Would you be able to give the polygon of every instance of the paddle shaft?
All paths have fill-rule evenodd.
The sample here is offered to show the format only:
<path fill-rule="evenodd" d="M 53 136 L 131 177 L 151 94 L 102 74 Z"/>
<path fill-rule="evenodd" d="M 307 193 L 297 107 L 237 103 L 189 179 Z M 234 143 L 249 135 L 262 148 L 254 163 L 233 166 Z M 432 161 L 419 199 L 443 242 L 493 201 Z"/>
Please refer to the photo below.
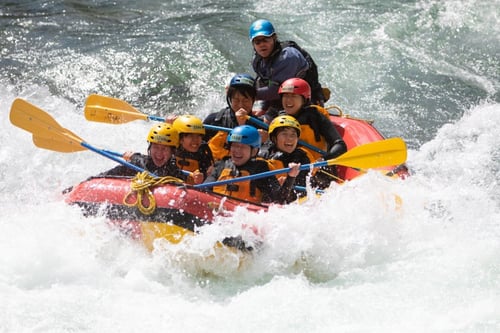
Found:
<path fill-rule="evenodd" d="M 217 131 L 223 131 L 228 132 L 232 130 L 229 128 L 212 125 L 203 124 L 203 126 L 207 129 Z M 157 116 L 150 115 L 146 115 L 149 120 L 161 122 L 165 122 L 165 118 L 164 118 Z"/>
<path fill-rule="evenodd" d="M 144 120 L 150 120 L 162 122 L 165 122 L 165 118 L 146 114 L 141 112 L 123 100 L 115 98 L 93 94 L 88 97 L 85 108 L 85 115 L 88 120 L 116 124 L 120 124 L 139 119 Z M 299 140 L 299 144 L 320 154 L 325 156 L 326 152 L 302 140 Z M 247 119 L 252 123 L 266 130 L 268 129 L 269 125 L 257 118 L 248 116 Z M 229 132 L 233 129 L 208 124 L 204 124 L 204 128 L 211 130 Z"/>
<path fill-rule="evenodd" d="M 210 187 L 232 183 L 263 178 L 289 172 L 292 169 L 288 167 L 281 169 L 273 170 L 261 173 L 230 179 L 212 182 L 195 185 L 193 186 L 196 188 Z M 326 166 L 331 164 L 330 160 L 328 161 L 322 161 L 310 164 L 301 165 L 299 170 L 307 170 L 313 167 L 319 167 Z"/>
<path fill-rule="evenodd" d="M 300 170 L 306 170 L 312 167 L 319 167 L 331 165 L 339 165 L 364 169 L 373 168 L 377 168 L 390 165 L 397 165 L 405 162 L 407 155 L 405 142 L 399 138 L 393 138 L 369 143 L 355 147 L 336 158 L 324 161 L 317 162 L 300 166 Z M 261 173 L 230 179 L 196 185 L 199 187 L 211 187 L 217 185 L 222 185 L 230 183 L 255 179 L 271 176 L 282 173 L 289 172 L 291 168 L 284 168 L 282 169 L 274 170 Z"/>

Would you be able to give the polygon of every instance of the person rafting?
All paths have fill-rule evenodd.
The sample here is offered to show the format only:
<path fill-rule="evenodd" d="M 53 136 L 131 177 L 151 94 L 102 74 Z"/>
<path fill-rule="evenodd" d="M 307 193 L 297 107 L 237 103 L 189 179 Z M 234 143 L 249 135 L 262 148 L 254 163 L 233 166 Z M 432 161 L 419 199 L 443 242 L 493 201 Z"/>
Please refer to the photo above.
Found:
<path fill-rule="evenodd" d="M 237 74 L 232 77 L 226 90 L 226 96 L 227 106 L 220 111 L 211 113 L 204 119 L 203 123 L 207 125 L 213 125 L 231 129 L 237 126 L 247 124 L 248 116 L 252 116 L 252 109 L 256 96 L 255 79 L 248 74 Z M 220 160 L 229 155 L 229 150 L 225 148 L 228 132 L 224 131 L 216 131 L 207 129 L 205 139 L 208 143 L 215 160 Z"/>
<path fill-rule="evenodd" d="M 154 174 L 159 177 L 171 176 L 183 180 L 187 178 L 177 166 L 175 160 L 174 155 L 179 144 L 179 134 L 171 124 L 163 123 L 152 126 L 146 138 L 148 144 L 147 155 L 139 153 L 126 152 L 123 156 L 124 160 Z M 111 169 L 98 175 L 98 177 L 117 176 L 123 176 L 132 177 L 136 175 L 137 171 L 125 165 L 119 165 Z"/>
<path fill-rule="evenodd" d="M 257 129 L 249 125 L 241 125 L 232 129 L 227 138 L 227 143 L 229 147 L 230 156 L 216 163 L 215 167 L 211 175 L 206 179 L 205 183 L 209 183 L 224 180 L 232 179 L 244 176 L 252 175 L 270 171 L 268 163 L 263 159 L 257 158 L 257 154 L 261 145 L 261 137 Z M 213 186 L 212 190 L 218 193 L 248 201 L 254 203 L 268 203 L 273 202 L 282 204 L 291 202 L 295 199 L 295 195 L 292 190 L 294 186 L 295 180 L 300 170 L 300 163 L 291 163 L 287 166 L 292 169 L 290 169 L 282 185 L 281 186 L 276 177 L 272 176 L 217 186 Z"/>
<path fill-rule="evenodd" d="M 326 160 L 336 158 L 347 151 L 347 147 L 343 139 L 330 120 L 326 115 L 326 110 L 319 106 L 311 104 L 311 89 L 308 83 L 304 80 L 300 78 L 291 78 L 282 83 L 278 92 L 281 97 L 282 106 L 283 110 L 279 113 L 292 116 L 299 122 L 301 127 L 300 140 L 324 152 L 323 155 L 317 151 L 309 147 L 303 146 L 311 161 Z M 331 181 L 337 178 L 337 171 L 335 166 L 329 166 L 321 169 L 315 176 L 315 186 L 322 188 L 328 187 Z"/>
<path fill-rule="evenodd" d="M 310 54 L 293 41 L 280 41 L 271 22 L 264 19 L 260 19 L 253 22 L 249 29 L 249 38 L 252 44 L 254 51 L 252 66 L 257 76 L 257 94 L 256 99 L 263 102 L 261 110 L 257 111 L 259 116 L 266 114 L 264 121 L 268 122 L 277 115 L 277 113 L 281 108 L 280 98 L 278 93 L 279 85 L 288 79 L 295 77 L 303 78 L 308 81 L 311 87 L 313 87 L 312 103 L 322 105 L 329 98 L 325 97 L 324 90 L 318 80 L 318 72 L 317 67 Z"/>
<path fill-rule="evenodd" d="M 206 178 L 214 162 L 210 148 L 207 143 L 203 141 L 205 130 L 201 119 L 192 115 L 183 115 L 178 117 L 173 121 L 172 125 L 179 134 L 179 146 L 175 155 L 177 166 L 182 170 L 192 172 L 186 183 L 193 184 L 199 184 Z"/>
<path fill-rule="evenodd" d="M 259 155 L 267 160 L 272 170 L 281 169 L 285 167 L 290 163 L 299 163 L 303 165 L 311 163 L 310 159 L 305 151 L 302 147 L 298 147 L 298 143 L 301 131 L 300 125 L 294 117 L 286 115 L 281 115 L 274 119 L 269 126 L 269 131 L 270 145 L 264 154 L 259 153 Z M 302 170 L 296 178 L 295 185 L 305 187 L 309 170 Z M 282 183 L 286 178 L 282 175 L 278 175 L 278 180 Z M 302 190 L 299 194 L 300 195 L 306 194 Z"/>

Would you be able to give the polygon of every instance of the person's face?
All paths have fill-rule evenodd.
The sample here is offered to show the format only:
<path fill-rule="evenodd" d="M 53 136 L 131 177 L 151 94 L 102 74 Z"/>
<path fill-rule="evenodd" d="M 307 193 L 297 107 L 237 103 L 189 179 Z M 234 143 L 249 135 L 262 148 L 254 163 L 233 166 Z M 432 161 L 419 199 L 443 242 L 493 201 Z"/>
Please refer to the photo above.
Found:
<path fill-rule="evenodd" d="M 283 94 L 282 95 L 282 106 L 285 111 L 288 115 L 296 115 L 301 108 L 302 108 L 304 101 L 302 95 L 291 93 L 285 93 Z"/>
<path fill-rule="evenodd" d="M 230 146 L 230 153 L 231 159 L 236 166 L 240 166 L 243 165 L 251 159 L 252 157 L 253 151 L 257 148 L 253 148 L 250 146 L 245 144 L 232 142 Z"/>
<path fill-rule="evenodd" d="M 274 37 L 270 36 L 272 37 L 258 36 L 260 37 L 256 37 L 252 40 L 252 44 L 255 50 L 261 57 L 266 58 L 270 56 L 274 48 L 274 44 L 275 42 Z"/>
<path fill-rule="evenodd" d="M 239 91 L 235 91 L 230 99 L 231 108 L 233 111 L 237 111 L 243 108 L 249 114 L 251 114 L 253 105 L 253 99 L 244 95 L 240 92 Z"/>
<path fill-rule="evenodd" d="M 279 150 L 288 153 L 292 153 L 296 149 L 298 142 L 299 138 L 295 129 L 291 127 L 284 127 L 286 128 L 279 129 L 278 133 L 276 137 L 276 145 Z"/>
<path fill-rule="evenodd" d="M 150 147 L 150 151 L 149 152 L 153 162 L 157 167 L 160 167 L 164 165 L 171 159 L 172 155 L 172 147 L 163 145 L 162 144 L 152 143 Z"/>
<path fill-rule="evenodd" d="M 200 147 L 202 143 L 203 135 L 199 134 L 191 133 L 186 133 L 188 134 L 183 134 L 181 139 L 180 140 L 180 144 L 184 150 L 188 151 L 189 152 L 197 152 Z"/>

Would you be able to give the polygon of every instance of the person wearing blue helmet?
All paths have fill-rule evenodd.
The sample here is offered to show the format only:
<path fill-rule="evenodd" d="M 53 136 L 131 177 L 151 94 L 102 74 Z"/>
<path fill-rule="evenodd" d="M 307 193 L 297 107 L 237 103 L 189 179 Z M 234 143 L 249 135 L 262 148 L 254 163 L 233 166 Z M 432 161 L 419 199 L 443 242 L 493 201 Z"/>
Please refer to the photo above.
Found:
<path fill-rule="evenodd" d="M 257 129 L 248 125 L 242 125 L 234 128 L 229 134 L 227 138 L 230 153 L 229 157 L 217 163 L 211 175 L 207 178 L 205 182 L 213 182 L 241 177 L 270 171 L 268 161 L 256 157 L 261 145 L 261 138 Z M 215 186 L 212 189 L 214 192 L 255 203 L 287 203 L 293 201 L 295 198 L 293 191 L 295 180 L 300 171 L 300 163 L 290 163 L 288 166 L 290 169 L 285 180 L 281 186 L 275 176 L 271 176 L 250 180 Z"/>
<path fill-rule="evenodd" d="M 248 74 L 241 73 L 233 76 L 226 88 L 226 96 L 227 106 L 219 111 L 209 114 L 203 121 L 204 124 L 228 128 L 232 129 L 239 125 L 243 125 L 247 123 L 248 116 L 252 116 L 252 108 L 256 96 L 255 79 Z M 229 151 L 225 148 L 227 136 L 227 132 L 219 131 L 207 130 L 204 138 L 211 148 L 214 159 L 219 160 L 229 155 Z"/>
<path fill-rule="evenodd" d="M 323 106 L 326 100 L 321 85 L 318 80 L 318 74 L 317 67 L 310 55 L 293 41 L 279 41 L 273 25 L 270 21 L 263 19 L 259 19 L 252 23 L 249 30 L 249 38 L 254 49 L 254 54 L 252 62 L 253 69 L 257 75 L 257 93 L 256 98 L 260 105 L 260 110 L 256 110 L 257 115 L 262 116 L 265 114 L 264 119 L 266 122 L 270 122 L 281 108 L 281 102 L 278 90 L 281 84 L 288 79 L 293 78 L 303 78 L 309 83 L 312 89 L 312 95 L 311 100 L 312 104 L 317 104 Z"/>

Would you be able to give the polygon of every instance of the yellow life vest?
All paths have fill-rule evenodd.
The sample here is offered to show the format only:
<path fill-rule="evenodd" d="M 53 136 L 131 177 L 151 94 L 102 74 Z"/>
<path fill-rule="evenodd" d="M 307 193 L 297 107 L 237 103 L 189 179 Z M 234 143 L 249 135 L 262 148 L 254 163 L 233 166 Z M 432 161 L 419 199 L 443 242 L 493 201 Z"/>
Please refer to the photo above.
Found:
<path fill-rule="evenodd" d="M 255 203 L 260 204 L 262 200 L 262 193 L 256 186 L 252 186 L 250 180 L 239 182 L 216 186 L 213 187 L 213 191 L 220 194 L 237 198 L 251 202 Z M 222 171 L 217 181 L 238 178 L 233 175 L 233 170 L 229 168 L 222 169 Z M 251 175 L 247 170 L 239 170 L 239 176 L 241 177 Z"/>
<path fill-rule="evenodd" d="M 269 159 L 265 160 L 267 161 L 270 170 L 275 170 L 282 169 L 287 167 L 289 167 L 284 165 L 283 161 L 279 159 Z M 310 162 L 312 157 L 312 156 L 308 150 L 303 147 L 299 147 L 297 148 L 305 152 Z M 317 172 L 318 168 L 314 168 L 312 171 L 312 175 L 313 175 Z M 276 177 L 279 181 L 279 178 L 284 175 L 282 174 L 277 174 Z"/>
<path fill-rule="evenodd" d="M 315 141 L 315 134 L 313 130 L 309 125 L 305 124 L 301 125 L 301 132 L 300 139 L 305 142 L 309 144 L 318 148 L 323 151 L 326 151 L 328 148 L 327 142 L 323 136 L 320 137 L 320 141 Z M 307 147 L 303 146 L 302 149 L 306 151 L 307 155 L 311 162 L 316 161 L 323 156 L 319 153 Z"/>
<path fill-rule="evenodd" d="M 199 170 L 199 162 L 196 160 L 191 158 L 176 156 L 176 163 L 179 168 L 179 169 L 187 171 L 192 172 Z"/>
<path fill-rule="evenodd" d="M 222 160 L 224 157 L 229 156 L 229 150 L 225 149 L 226 142 L 228 133 L 223 131 L 218 131 L 215 136 L 212 137 L 208 142 L 208 144 L 211 150 L 214 160 Z"/>

